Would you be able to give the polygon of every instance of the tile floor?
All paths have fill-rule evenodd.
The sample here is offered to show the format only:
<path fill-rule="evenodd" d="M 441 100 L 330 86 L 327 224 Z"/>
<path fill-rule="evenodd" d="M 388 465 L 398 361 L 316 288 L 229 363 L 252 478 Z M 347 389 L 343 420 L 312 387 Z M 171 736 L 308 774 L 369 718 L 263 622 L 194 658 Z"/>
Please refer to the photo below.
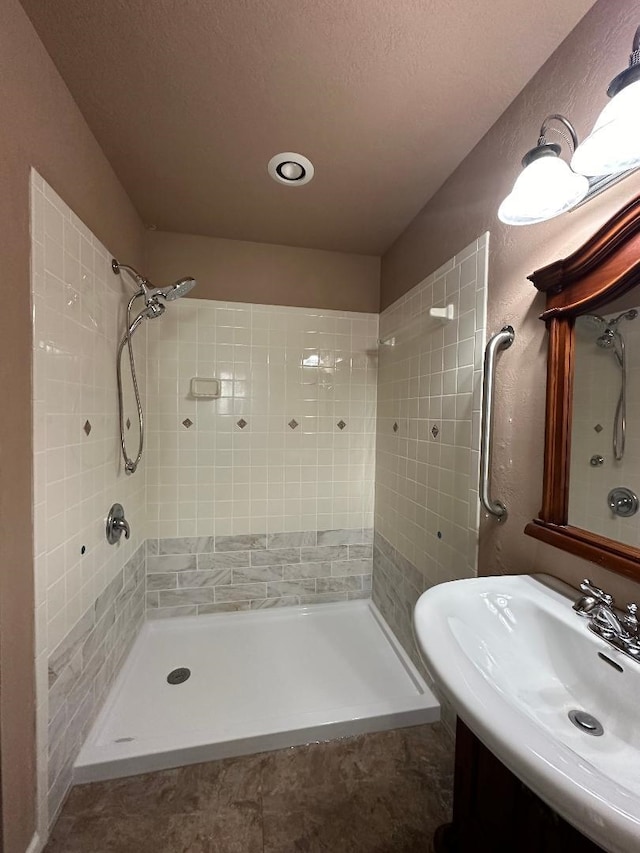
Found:
<path fill-rule="evenodd" d="M 441 723 L 379 733 L 187 767 L 73 788 L 44 853 L 286 853 L 290 851 L 321 853 L 431 853 L 433 832 L 438 825 L 451 819 L 453 744 Z"/>

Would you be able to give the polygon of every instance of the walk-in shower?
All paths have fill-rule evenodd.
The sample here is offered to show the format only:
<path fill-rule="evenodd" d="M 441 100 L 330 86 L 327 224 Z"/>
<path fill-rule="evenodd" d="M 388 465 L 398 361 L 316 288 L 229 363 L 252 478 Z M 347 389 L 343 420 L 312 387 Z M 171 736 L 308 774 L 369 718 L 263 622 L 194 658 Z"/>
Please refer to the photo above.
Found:
<path fill-rule="evenodd" d="M 626 347 L 624 338 L 618 326 L 621 321 L 625 320 L 630 321 L 637 318 L 638 312 L 635 308 L 620 313 L 617 317 L 607 318 L 594 314 L 584 315 L 584 319 L 594 328 L 601 332 L 596 339 L 596 345 L 603 349 L 612 351 L 621 371 L 620 390 L 615 412 L 612 441 L 613 454 L 616 461 L 621 461 L 624 457 L 626 438 L 626 413 L 627 379 Z"/>
<path fill-rule="evenodd" d="M 127 475 L 135 473 L 141 460 L 144 446 L 144 414 L 138 386 L 132 342 L 132 336 L 145 319 L 153 319 L 162 315 L 166 309 L 164 302 L 171 301 L 186 295 L 196 285 L 196 279 L 189 277 L 183 278 L 165 287 L 155 287 L 132 267 L 112 259 L 112 269 L 115 275 L 125 271 L 139 288 L 128 301 L 125 332 L 119 344 L 116 363 L 119 412 L 120 442 Z M 122 354 L 125 344 L 128 349 L 130 369 L 137 410 L 139 427 L 139 439 L 138 450 L 134 460 L 128 455 L 125 438 L 124 408 L 122 374 Z M 144 306 L 133 320 L 131 319 L 133 303 L 139 298 L 144 298 Z"/>

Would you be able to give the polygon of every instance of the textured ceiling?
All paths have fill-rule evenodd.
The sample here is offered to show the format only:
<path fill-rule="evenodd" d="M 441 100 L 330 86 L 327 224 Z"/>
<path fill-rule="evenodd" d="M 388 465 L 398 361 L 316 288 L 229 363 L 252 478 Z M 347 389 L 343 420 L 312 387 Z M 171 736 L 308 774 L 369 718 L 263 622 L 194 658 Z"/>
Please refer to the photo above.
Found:
<path fill-rule="evenodd" d="M 29 16 L 144 221 L 164 230 L 381 255 L 592 5 L 592 0 L 475 0 L 199 0 L 21 0 Z M 267 177 L 266 164 L 279 151 L 298 151 L 314 161 L 316 178 L 305 187 L 282 187 Z M 532 145 L 543 116 L 531 115 Z"/>

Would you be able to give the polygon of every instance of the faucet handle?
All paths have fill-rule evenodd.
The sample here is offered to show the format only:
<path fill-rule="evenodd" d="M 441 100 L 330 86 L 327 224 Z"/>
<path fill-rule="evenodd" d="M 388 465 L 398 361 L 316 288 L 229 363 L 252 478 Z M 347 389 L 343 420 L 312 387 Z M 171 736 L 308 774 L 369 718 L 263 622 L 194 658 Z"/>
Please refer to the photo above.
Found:
<path fill-rule="evenodd" d="M 579 615 L 583 617 L 590 617 L 598 606 L 597 600 L 592 596 L 585 596 L 580 597 L 572 606 L 574 611 Z"/>
<path fill-rule="evenodd" d="M 637 617 L 638 607 L 637 603 L 628 603 L 626 606 L 626 610 L 625 625 L 629 628 L 636 634 L 638 633 L 639 622 Z"/>
<path fill-rule="evenodd" d="M 580 585 L 581 590 L 594 598 L 600 603 L 608 607 L 612 606 L 614 600 L 612 596 L 601 589 L 592 584 L 586 577 Z"/>

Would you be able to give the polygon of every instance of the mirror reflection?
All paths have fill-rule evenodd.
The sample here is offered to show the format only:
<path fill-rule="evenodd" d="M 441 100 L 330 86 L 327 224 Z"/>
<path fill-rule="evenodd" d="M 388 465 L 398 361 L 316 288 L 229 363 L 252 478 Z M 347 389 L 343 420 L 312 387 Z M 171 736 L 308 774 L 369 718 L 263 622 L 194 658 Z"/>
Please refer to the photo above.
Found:
<path fill-rule="evenodd" d="M 640 547 L 640 516 L 638 498 L 640 491 L 640 306 L 637 292 L 610 304 L 600 313 L 585 313 L 575 320 L 575 360 L 569 500 L 569 524 L 626 544 Z"/>

